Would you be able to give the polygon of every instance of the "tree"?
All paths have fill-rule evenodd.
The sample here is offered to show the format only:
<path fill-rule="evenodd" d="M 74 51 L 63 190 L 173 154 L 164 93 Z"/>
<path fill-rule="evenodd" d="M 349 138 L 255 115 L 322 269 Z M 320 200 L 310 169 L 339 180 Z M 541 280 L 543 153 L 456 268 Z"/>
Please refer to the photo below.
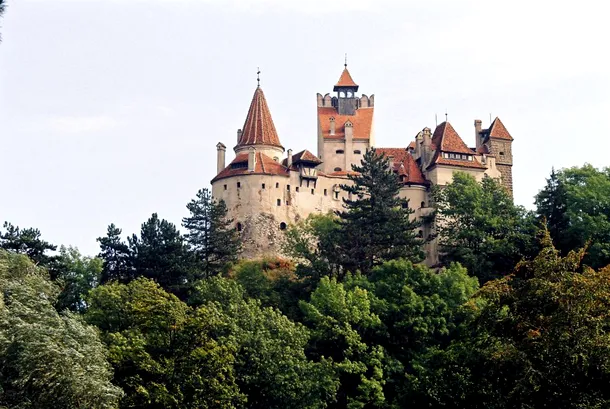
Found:
<path fill-rule="evenodd" d="M 286 230 L 286 239 L 283 244 L 283 249 L 286 254 L 299 261 L 296 272 L 299 277 L 307 279 L 315 286 L 321 277 L 326 276 L 340 278 L 342 274 L 338 252 L 341 237 L 336 216 L 332 214 L 310 214 L 307 218 L 292 225 Z"/>
<path fill-rule="evenodd" d="M 201 264 L 200 268 L 205 278 L 214 274 L 218 274 L 226 264 L 237 260 L 237 256 L 240 250 L 240 240 L 236 229 L 232 226 L 233 220 L 227 218 L 227 209 L 224 201 L 217 201 L 212 198 L 208 189 L 202 189 L 197 192 L 196 197 L 186 206 L 191 215 L 183 219 L 183 225 L 188 231 L 186 239 L 195 251 L 198 259 Z"/>
<path fill-rule="evenodd" d="M 82 256 L 77 248 L 61 246 L 58 262 L 58 272 L 56 283 L 62 288 L 58 298 L 57 307 L 59 311 L 66 309 L 79 312 L 83 312 L 86 308 L 85 298 L 89 291 L 99 285 L 103 267 L 102 259 Z"/>
<path fill-rule="evenodd" d="M 157 284 L 145 278 L 139 278 L 127 284 L 111 283 L 95 288 L 88 297 L 89 308 L 86 314 L 87 321 L 101 329 L 103 339 L 109 350 L 109 359 L 115 369 L 115 382 L 123 388 L 126 394 L 120 405 L 125 408 L 191 408 L 214 408 L 229 409 L 239 407 L 244 398 L 235 385 L 233 349 L 216 341 L 213 336 L 224 323 L 221 316 L 203 307 L 193 310 L 175 296 L 166 292 Z"/>
<path fill-rule="evenodd" d="M 320 409 L 329 407 L 329 403 L 333 402 L 337 386 L 337 380 L 328 361 L 312 362 L 306 358 L 305 349 L 309 336 L 308 330 L 300 324 L 292 322 L 277 310 L 272 308 L 263 308 L 257 300 L 247 299 L 243 289 L 237 282 L 220 277 L 214 277 L 198 282 L 193 297 L 194 304 L 203 306 L 216 313 L 226 325 L 218 334 L 220 342 L 225 345 L 232 345 L 235 350 L 235 375 L 240 391 L 246 395 L 249 408 L 287 409 Z"/>
<path fill-rule="evenodd" d="M 122 230 L 117 227 L 113 224 L 110 224 L 107 229 L 107 236 L 96 238 L 100 245 L 100 254 L 97 256 L 103 260 L 103 267 L 100 282 L 101 284 L 115 280 L 125 284 L 133 279 L 133 269 L 131 265 L 131 255 L 128 245 L 122 241 L 121 236 Z"/>
<path fill-rule="evenodd" d="M 348 174 L 348 178 L 354 183 L 350 185 L 341 185 L 341 189 L 348 194 L 348 199 L 343 199 L 345 210 L 337 212 L 340 219 L 340 240 L 338 244 L 343 265 L 346 270 L 354 272 L 358 270 L 365 274 L 369 273 L 373 267 L 388 260 L 403 258 L 418 262 L 423 260 L 422 241 L 416 238 L 415 228 L 419 225 L 419 221 L 411 218 L 413 210 L 402 206 L 404 199 L 400 199 L 398 195 L 401 185 L 397 176 L 389 170 L 389 159 L 377 153 L 373 147 L 365 152 L 360 166 L 352 165 L 353 173 Z"/>
<path fill-rule="evenodd" d="M 461 172 L 455 172 L 451 183 L 444 187 L 436 188 L 433 193 L 436 210 L 436 221 L 441 261 L 445 266 L 453 262 L 458 262 L 465 266 L 470 274 L 477 277 L 481 283 L 508 274 L 522 258 L 531 256 L 536 250 L 536 234 L 537 228 L 534 215 L 523 208 L 515 205 L 505 188 L 496 180 L 486 177 L 479 184 L 472 175 Z"/>
<path fill-rule="evenodd" d="M 192 273 L 192 261 L 180 232 L 176 229 L 175 225 L 163 219 L 159 219 L 155 212 L 148 221 L 142 224 L 140 237 L 134 235 L 128 239 L 136 277 L 145 277 L 157 282 L 163 289 L 178 295 L 182 298 L 186 298 L 186 293 L 190 284 L 189 280 Z"/>
<path fill-rule="evenodd" d="M 569 251 L 572 247 L 574 243 L 565 242 L 568 237 L 569 220 L 567 216 L 567 190 L 564 182 L 560 177 L 553 167 L 550 177 L 547 180 L 546 186 L 536 195 L 535 202 L 537 208 L 536 212 L 540 222 L 545 224 L 554 242 L 555 246 L 563 251 Z"/>
<path fill-rule="evenodd" d="M 23 254 L 27 256 L 36 264 L 47 268 L 51 268 L 57 259 L 53 256 L 48 255 L 47 252 L 57 250 L 56 246 L 42 239 L 40 230 L 33 228 L 20 229 L 18 226 L 15 226 L 8 222 L 4 222 L 3 227 L 5 231 L 0 232 L 0 248 L 19 254 Z"/>
<path fill-rule="evenodd" d="M 118 401 L 122 394 L 120 389 L 111 384 L 112 370 L 106 359 L 106 351 L 98 336 L 96 329 L 83 323 L 80 317 L 70 313 L 59 314 L 53 307 L 59 290 L 49 279 L 47 272 L 31 263 L 25 256 L 13 254 L 0 250 L 0 358 L 0 406 L 14 408 L 44 408 L 109 409 L 118 407 Z"/>
<path fill-rule="evenodd" d="M 582 247 L 590 242 L 584 262 L 594 268 L 601 268 L 610 263 L 610 168 L 598 169 L 588 164 L 583 166 L 564 169 L 556 173 L 556 183 L 552 180 L 548 182 L 546 187 L 537 195 L 538 212 L 541 217 L 545 217 L 549 222 L 551 236 L 562 254 L 566 254 L 571 250 Z M 557 205 L 559 209 L 550 208 L 547 197 L 550 193 L 554 193 L 554 202 L 550 205 Z M 558 185 L 553 191 L 554 184 Z"/>

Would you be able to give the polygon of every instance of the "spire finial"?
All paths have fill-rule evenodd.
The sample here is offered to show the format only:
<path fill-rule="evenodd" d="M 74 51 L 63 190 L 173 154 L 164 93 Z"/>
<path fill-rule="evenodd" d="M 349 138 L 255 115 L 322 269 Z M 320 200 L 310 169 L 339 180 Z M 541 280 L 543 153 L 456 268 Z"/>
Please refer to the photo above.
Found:
<path fill-rule="evenodd" d="M 345 53 L 344 67 L 346 68 L 347 66 L 347 53 Z"/>
<path fill-rule="evenodd" d="M 259 67 L 257 67 L 257 86 L 260 87 L 260 74 L 261 72 Z"/>
<path fill-rule="evenodd" d="M 444 111 L 446 111 L 445 114 L 446 119 L 445 122 L 449 121 L 448 120 L 448 116 L 447 109 Z"/>

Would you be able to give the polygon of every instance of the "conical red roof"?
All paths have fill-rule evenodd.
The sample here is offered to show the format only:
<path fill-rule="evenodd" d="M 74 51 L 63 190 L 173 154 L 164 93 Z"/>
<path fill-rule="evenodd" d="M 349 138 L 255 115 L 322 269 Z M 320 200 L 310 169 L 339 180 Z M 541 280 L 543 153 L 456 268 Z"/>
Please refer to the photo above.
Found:
<path fill-rule="evenodd" d="M 237 146 L 261 145 L 260 144 L 282 147 L 269 110 L 262 88 L 260 86 L 256 88 L 242 131 L 242 134 Z"/>
<path fill-rule="evenodd" d="M 351 76 L 347 68 L 348 67 L 345 67 L 337 83 L 334 87 L 334 90 L 337 91 L 337 88 L 348 87 L 355 87 L 357 91 L 358 86 L 354 81 Z"/>

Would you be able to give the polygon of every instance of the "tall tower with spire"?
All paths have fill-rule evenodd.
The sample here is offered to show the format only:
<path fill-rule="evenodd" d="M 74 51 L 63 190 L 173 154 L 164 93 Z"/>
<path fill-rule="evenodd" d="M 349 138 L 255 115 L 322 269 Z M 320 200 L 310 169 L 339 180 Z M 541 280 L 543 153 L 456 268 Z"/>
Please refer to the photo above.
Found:
<path fill-rule="evenodd" d="M 318 157 L 323 161 L 322 170 L 329 174 L 343 175 L 351 170 L 351 165 L 359 163 L 366 149 L 374 145 L 373 119 L 374 109 L 374 95 L 368 96 L 363 94 L 359 96 L 357 94 L 359 87 L 353 79 L 347 67 L 347 61 L 338 81 L 333 88 L 336 96 L 317 94 L 318 128 Z"/>

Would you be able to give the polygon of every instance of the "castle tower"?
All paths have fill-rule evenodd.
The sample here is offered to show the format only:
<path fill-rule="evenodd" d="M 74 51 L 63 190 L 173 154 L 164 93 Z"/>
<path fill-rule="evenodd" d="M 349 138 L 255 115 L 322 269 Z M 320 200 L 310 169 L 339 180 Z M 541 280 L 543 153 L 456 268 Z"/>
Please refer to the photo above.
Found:
<path fill-rule="evenodd" d="M 321 166 L 322 171 L 329 174 L 342 175 L 351 170 L 352 164 L 359 164 L 363 154 L 370 147 L 374 145 L 373 130 L 374 96 L 369 97 L 365 95 L 357 96 L 358 86 L 353 79 L 345 64 L 339 79 L 332 89 L 338 95 L 332 98 L 329 93 L 325 95 L 317 94 L 318 116 L 318 157 L 324 162 Z"/>
<path fill-rule="evenodd" d="M 284 149 L 281 144 L 276 130 L 262 89 L 259 84 L 256 89 L 248 111 L 246 119 L 243 128 L 237 131 L 238 141 L 233 151 L 238 155 L 244 152 L 249 152 L 251 148 L 272 158 L 277 161 L 283 157 Z"/>
<path fill-rule="evenodd" d="M 495 158 L 497 168 L 501 175 L 501 179 L 502 183 L 512 196 L 513 192 L 512 165 L 513 167 L 512 142 L 514 140 L 500 119 L 496 117 L 488 129 L 477 130 L 478 135 L 477 146 L 483 146 L 487 152 Z M 475 129 L 480 126 L 480 122 L 475 121 Z"/>

